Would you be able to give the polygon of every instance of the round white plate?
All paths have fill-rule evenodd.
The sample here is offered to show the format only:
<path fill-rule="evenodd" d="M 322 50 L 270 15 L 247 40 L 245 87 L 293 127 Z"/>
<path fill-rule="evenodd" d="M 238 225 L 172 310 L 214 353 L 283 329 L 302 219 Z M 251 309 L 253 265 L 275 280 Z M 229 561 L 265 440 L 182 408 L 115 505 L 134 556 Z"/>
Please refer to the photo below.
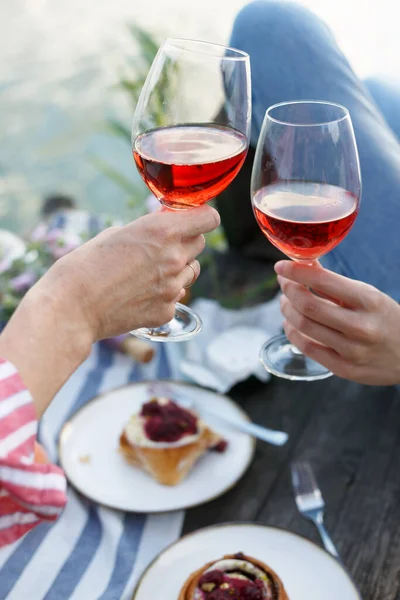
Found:
<path fill-rule="evenodd" d="M 280 576 L 290 600 L 357 600 L 362 600 L 359 592 L 344 568 L 330 555 L 315 544 L 304 538 L 283 529 L 249 524 L 228 524 L 206 528 L 185 536 L 166 549 L 155 559 L 142 576 L 133 594 L 133 600 L 147 600 L 158 597 L 160 592 L 160 581 L 162 581 L 162 600 L 177 600 L 180 590 L 188 576 L 208 562 L 221 557 L 226 554 L 232 554 L 240 551 L 261 560 L 271 567 Z"/>
<path fill-rule="evenodd" d="M 245 413 L 229 398 L 190 384 L 167 381 L 135 383 L 106 393 L 94 399 L 78 411 L 65 425 L 61 433 L 59 447 L 61 464 L 71 484 L 83 494 L 97 502 L 120 510 L 136 512 L 162 512 L 180 509 L 200 504 L 215 498 L 231 488 L 245 472 L 251 461 L 254 450 L 254 441 L 247 435 L 225 426 L 218 421 L 207 419 L 207 423 L 228 440 L 228 447 L 225 453 L 208 452 L 202 457 L 182 483 L 173 487 L 160 485 L 139 468 L 129 465 L 118 451 L 119 437 L 126 423 L 132 414 L 139 411 L 141 405 L 155 395 L 168 397 L 181 402 L 191 400 L 215 412 L 232 416 L 242 420 L 248 419 Z"/>

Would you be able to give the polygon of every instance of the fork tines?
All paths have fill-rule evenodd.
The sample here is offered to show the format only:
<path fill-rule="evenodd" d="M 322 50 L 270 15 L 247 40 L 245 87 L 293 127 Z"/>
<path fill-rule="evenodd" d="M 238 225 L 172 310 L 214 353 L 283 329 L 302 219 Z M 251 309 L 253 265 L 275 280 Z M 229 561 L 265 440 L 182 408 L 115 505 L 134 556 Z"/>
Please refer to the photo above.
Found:
<path fill-rule="evenodd" d="M 310 464 L 306 462 L 298 462 L 292 464 L 291 470 L 292 474 L 292 483 L 296 498 L 296 500 L 304 509 L 306 504 L 308 505 L 312 504 L 322 506 L 324 502 L 319 488 Z"/>

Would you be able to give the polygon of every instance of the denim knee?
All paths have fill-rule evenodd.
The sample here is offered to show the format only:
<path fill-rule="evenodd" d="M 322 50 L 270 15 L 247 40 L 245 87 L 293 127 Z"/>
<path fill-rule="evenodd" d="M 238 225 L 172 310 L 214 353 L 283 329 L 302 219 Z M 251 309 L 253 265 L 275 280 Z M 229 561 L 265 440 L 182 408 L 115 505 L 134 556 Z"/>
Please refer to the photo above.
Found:
<path fill-rule="evenodd" d="M 326 65 L 325 57 L 329 53 L 334 55 L 334 39 L 327 26 L 309 10 L 295 3 L 290 3 L 273 0 L 256 0 L 243 8 L 237 16 L 233 28 L 230 45 L 248 53 L 251 60 L 253 106 L 251 144 L 256 145 L 266 109 L 270 106 L 279 102 L 308 98 L 323 99 L 325 92 L 324 73 Z"/>
<path fill-rule="evenodd" d="M 319 30 L 322 28 L 325 34 L 329 31 L 326 25 L 314 14 L 308 9 L 294 2 L 283 2 L 279 0 L 256 0 L 244 6 L 237 15 L 234 22 L 231 38 L 231 45 L 244 49 L 242 45 L 247 45 L 251 40 L 254 44 L 254 36 L 262 35 L 263 40 L 256 40 L 257 42 L 262 41 L 265 45 L 269 41 L 265 36 L 269 32 L 273 32 L 283 29 L 286 33 L 290 33 L 290 26 L 295 25 L 296 29 L 303 26 L 305 31 L 310 34 L 310 28 Z"/>

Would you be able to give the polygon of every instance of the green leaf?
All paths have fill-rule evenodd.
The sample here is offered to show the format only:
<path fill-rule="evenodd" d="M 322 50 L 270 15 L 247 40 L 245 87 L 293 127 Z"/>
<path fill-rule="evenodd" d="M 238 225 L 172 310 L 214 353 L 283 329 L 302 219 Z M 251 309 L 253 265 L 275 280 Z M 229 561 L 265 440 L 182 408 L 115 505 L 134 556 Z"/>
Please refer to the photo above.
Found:
<path fill-rule="evenodd" d="M 117 84 L 119 88 L 121 88 L 125 91 L 129 93 L 134 99 L 138 98 L 146 77 L 141 77 L 136 80 L 129 80 L 125 78 L 121 79 L 121 81 Z"/>
<path fill-rule="evenodd" d="M 136 195 L 129 198 L 128 197 L 127 204 L 128 208 L 133 209 L 135 214 L 137 217 L 142 215 L 146 213 L 146 209 L 144 201 L 145 197 L 145 194 L 141 194 L 143 195 L 141 196 Z M 148 191 L 146 187 L 147 193 Z"/>
<path fill-rule="evenodd" d="M 218 227 L 217 229 L 207 234 L 206 235 L 207 246 L 217 250 L 222 251 L 226 249 L 227 245 L 226 238 L 222 227 Z"/>
<path fill-rule="evenodd" d="M 92 154 L 89 158 L 90 162 L 100 171 L 110 179 L 117 185 L 129 194 L 129 195 L 134 196 L 139 193 L 139 189 L 137 185 L 132 181 L 104 160 Z"/>
<path fill-rule="evenodd" d="M 158 42 L 154 39 L 152 35 L 143 29 L 133 23 L 128 26 L 130 33 L 139 46 L 141 55 L 150 66 L 152 62 L 158 51 L 159 46 Z"/>
<path fill-rule="evenodd" d="M 255 300 L 258 300 L 262 292 L 276 287 L 277 283 L 276 275 L 272 275 L 271 277 L 263 281 L 259 284 L 250 287 L 241 293 L 234 293 L 219 298 L 220 303 L 227 308 L 239 309 Z"/>

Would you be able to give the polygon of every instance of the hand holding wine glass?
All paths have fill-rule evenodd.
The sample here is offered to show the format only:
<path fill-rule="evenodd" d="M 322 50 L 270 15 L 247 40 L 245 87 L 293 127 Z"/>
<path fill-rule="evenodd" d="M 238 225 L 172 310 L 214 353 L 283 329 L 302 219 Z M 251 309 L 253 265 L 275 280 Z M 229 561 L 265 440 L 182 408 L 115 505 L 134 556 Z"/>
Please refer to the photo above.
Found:
<path fill-rule="evenodd" d="M 357 149 L 350 116 L 346 108 L 329 102 L 307 101 L 281 103 L 269 108 L 266 114 L 258 142 L 253 169 L 251 187 L 253 208 L 256 219 L 265 236 L 292 260 L 309 265 L 334 248 L 347 235 L 355 221 L 358 212 L 361 192 L 361 179 Z M 309 380 L 321 379 L 332 375 L 327 368 L 302 354 L 284 335 L 279 335 L 266 343 L 261 352 L 260 358 L 267 370 L 274 374 L 288 379 Z"/>
<path fill-rule="evenodd" d="M 380 385 L 394 385 L 400 383 L 400 305 L 394 300 L 371 285 L 342 276 L 317 266 L 310 267 L 291 261 L 280 261 L 274 266 L 282 292 L 281 307 L 285 319 L 284 328 L 289 340 L 308 356 L 324 365 L 337 375 L 363 384 Z"/>
<path fill-rule="evenodd" d="M 251 108 L 249 56 L 244 52 L 210 43 L 180 39 L 168 39 L 161 47 L 152 65 L 139 99 L 132 124 L 132 146 L 135 163 L 141 176 L 151 191 L 168 210 L 181 210 L 200 206 L 216 197 L 231 183 L 243 164 L 248 150 L 250 128 Z M 131 332 L 140 337 L 161 341 L 182 341 L 190 338 L 200 330 L 201 322 L 198 316 L 187 307 L 177 303 L 174 319 L 160 328 L 144 328 Z"/>

